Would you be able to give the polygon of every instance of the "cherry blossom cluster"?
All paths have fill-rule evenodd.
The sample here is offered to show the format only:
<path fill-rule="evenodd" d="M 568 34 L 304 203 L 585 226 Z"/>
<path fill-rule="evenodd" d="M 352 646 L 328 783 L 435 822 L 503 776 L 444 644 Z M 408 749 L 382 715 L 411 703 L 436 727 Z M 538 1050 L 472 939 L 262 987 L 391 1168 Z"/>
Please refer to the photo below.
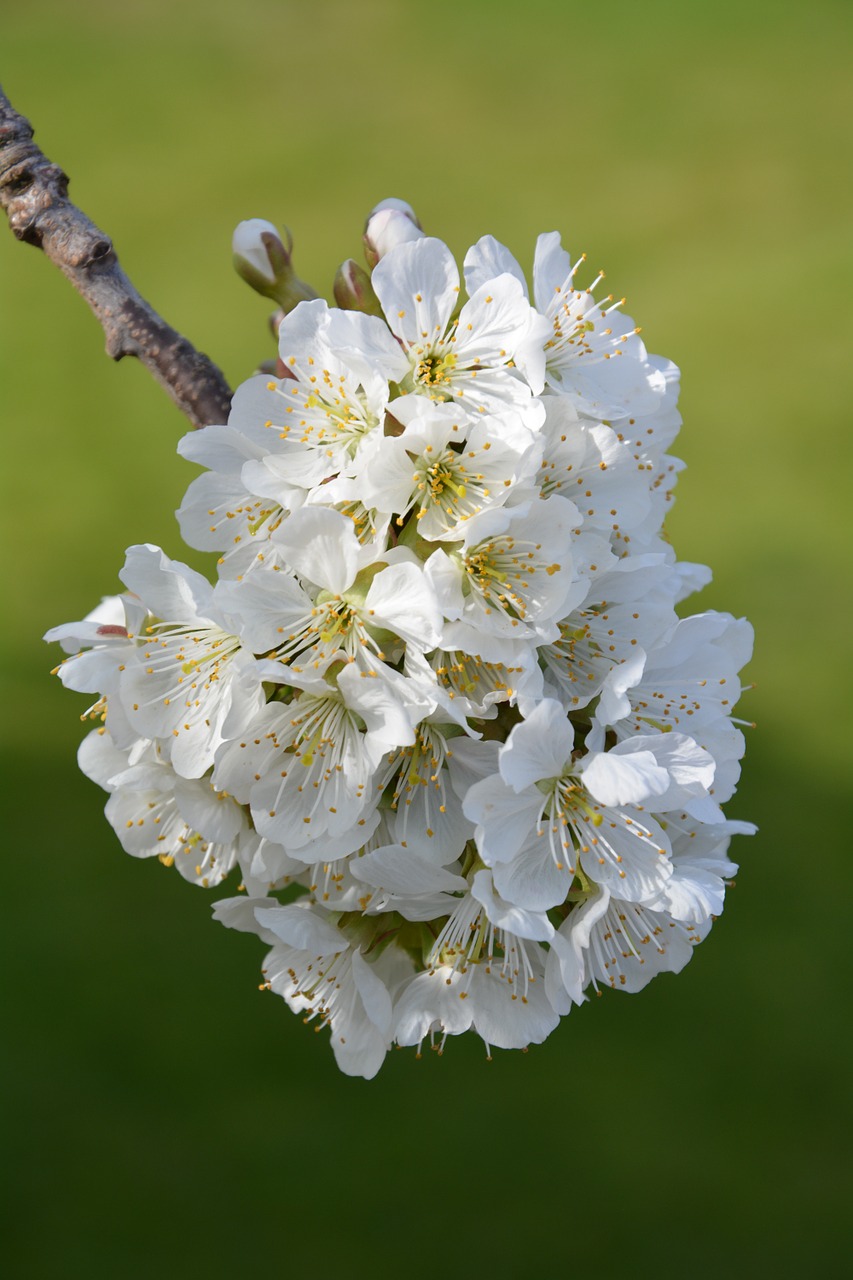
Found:
<path fill-rule="evenodd" d="M 218 555 L 215 583 L 151 545 L 130 547 L 120 576 L 125 588 L 80 622 L 48 632 L 69 654 L 57 670 L 66 687 L 99 695 L 79 758 L 82 770 L 109 793 L 105 813 L 126 853 L 158 859 L 198 886 L 218 887 L 234 870 L 233 895 L 215 904 L 214 917 L 267 943 L 263 983 L 307 1019 L 327 1024 L 339 1068 L 370 1079 L 392 1045 L 444 1047 L 446 1038 L 473 1028 L 491 1050 L 540 1043 L 591 990 L 639 991 L 656 973 L 681 970 L 724 906 L 731 834 L 754 829 L 722 814 L 737 782 L 744 737 L 731 717 L 753 641 L 749 623 L 716 611 L 681 617 L 675 606 L 710 579 L 705 567 L 678 562 L 662 530 L 681 463 L 667 453 L 679 429 L 677 367 L 647 352 L 635 325 L 550 232 L 536 242 L 532 297 L 520 266 L 503 245 L 486 235 L 465 254 L 462 276 L 448 247 L 423 233 L 409 207 L 392 200 L 374 210 L 366 236 L 370 273 L 349 263 L 338 273 L 335 308 L 301 290 L 279 322 L 276 373 L 253 376 L 237 390 L 228 422 L 188 434 L 179 452 L 205 470 L 190 484 L 178 516 L 186 544 Z M 234 239 L 246 273 L 287 275 L 290 257 L 267 224 L 247 223 Z"/>

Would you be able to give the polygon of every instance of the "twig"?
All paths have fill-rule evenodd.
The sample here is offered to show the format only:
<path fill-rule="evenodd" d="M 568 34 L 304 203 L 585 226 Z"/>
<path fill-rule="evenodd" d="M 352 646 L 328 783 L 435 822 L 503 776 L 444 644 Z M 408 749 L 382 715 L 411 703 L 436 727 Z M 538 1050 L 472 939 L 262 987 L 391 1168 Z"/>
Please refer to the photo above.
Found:
<path fill-rule="evenodd" d="M 68 278 L 96 315 L 106 335 L 106 351 L 115 361 L 133 355 L 145 365 L 195 427 L 227 421 L 232 392 L 218 367 L 171 327 L 145 301 L 122 270 L 110 239 L 67 198 L 68 178 L 60 168 L 47 159 L 33 141 L 33 126 L 11 106 L 0 86 L 0 205 L 6 212 L 14 236 L 39 248 Z"/>

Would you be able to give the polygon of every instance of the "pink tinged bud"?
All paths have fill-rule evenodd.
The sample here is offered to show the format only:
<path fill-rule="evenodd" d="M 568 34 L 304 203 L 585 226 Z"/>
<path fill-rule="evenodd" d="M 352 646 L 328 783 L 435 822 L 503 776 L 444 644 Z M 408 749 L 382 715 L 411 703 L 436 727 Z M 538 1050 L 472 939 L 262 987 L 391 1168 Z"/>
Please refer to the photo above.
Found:
<path fill-rule="evenodd" d="M 301 301 L 312 299 L 318 296 L 312 288 L 298 279 L 294 271 L 291 258 L 293 243 L 289 230 L 285 227 L 283 240 L 274 224 L 261 219 L 251 219 L 239 223 L 232 237 L 233 263 L 239 275 L 257 292 L 276 301 L 286 313 L 290 311 Z"/>
<path fill-rule="evenodd" d="M 381 305 L 373 290 L 368 273 L 352 259 L 348 259 L 339 268 L 334 281 L 334 296 L 339 308 L 378 316 L 382 315 Z"/>
<path fill-rule="evenodd" d="M 389 198 L 376 206 L 368 216 L 363 237 L 367 263 L 372 268 L 386 254 L 399 244 L 423 238 L 424 232 L 414 210 L 404 201 L 394 198 Z"/>
<path fill-rule="evenodd" d="M 127 638 L 128 634 L 127 629 L 123 626 L 115 624 L 105 624 L 97 627 L 97 635 L 102 636 L 118 636 Z"/>

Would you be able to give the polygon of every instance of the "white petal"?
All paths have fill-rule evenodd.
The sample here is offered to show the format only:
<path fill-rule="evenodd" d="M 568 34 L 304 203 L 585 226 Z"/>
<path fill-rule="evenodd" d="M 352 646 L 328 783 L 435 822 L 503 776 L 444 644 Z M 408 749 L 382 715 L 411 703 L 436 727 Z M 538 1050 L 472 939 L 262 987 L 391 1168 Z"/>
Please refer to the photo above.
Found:
<path fill-rule="evenodd" d="M 181 815 L 190 826 L 207 840 L 223 843 L 233 841 L 244 826 L 243 810 L 230 798 L 214 790 L 207 779 L 191 780 L 180 778 L 175 783 L 176 797 Z"/>
<path fill-rule="evenodd" d="M 580 763 L 579 770 L 585 787 L 603 805 L 637 804 L 662 795 L 668 788 L 670 781 L 667 771 L 658 764 L 654 755 L 650 751 L 632 750 L 627 755 L 619 754 L 615 748 L 608 752 L 590 754 Z"/>
<path fill-rule="evenodd" d="M 573 727 L 564 708 L 555 700 L 543 699 L 526 720 L 515 726 L 499 754 L 501 777 L 518 793 L 541 780 L 560 777 L 571 759 L 574 737 Z"/>
<path fill-rule="evenodd" d="M 419 566 L 404 563 L 390 566 L 378 573 L 372 582 L 365 601 L 365 611 L 375 616 L 376 625 L 387 627 L 409 643 L 425 651 L 435 648 L 441 640 L 441 614 L 431 585 Z"/>
<path fill-rule="evenodd" d="M 503 275 L 482 285 L 462 308 L 457 331 L 457 350 L 460 359 L 470 364 L 477 360 L 485 364 L 500 364 L 506 357 L 506 353 L 512 354 L 527 332 L 531 314 L 523 286 L 512 275 Z"/>
<path fill-rule="evenodd" d="M 538 310 L 546 312 L 556 290 L 563 287 L 569 278 L 571 270 L 571 260 L 568 253 L 562 248 L 560 234 L 555 231 L 538 236 L 535 252 L 533 277 L 534 281 L 534 294 Z"/>
<path fill-rule="evenodd" d="M 161 549 L 149 543 L 128 548 L 125 564 L 119 576 L 128 588 L 141 598 L 151 613 L 165 621 L 180 621 L 209 616 L 205 611 L 209 606 L 213 590 L 206 578 L 183 564 L 169 559 Z"/>
<path fill-rule="evenodd" d="M 521 1049 L 532 1043 L 541 1043 L 557 1026 L 560 1018 L 547 999 L 543 978 L 531 979 L 524 994 L 514 989 L 497 974 L 479 980 L 469 1002 L 474 1004 L 474 1028 L 489 1046 L 508 1049 Z"/>
<path fill-rule="evenodd" d="M 116 747 L 109 733 L 104 730 L 92 730 L 81 743 L 77 755 L 78 765 L 82 772 L 104 790 L 112 791 L 115 784 L 113 780 L 128 767 L 128 754 Z"/>
<path fill-rule="evenodd" d="M 259 925 L 255 914 L 256 908 L 275 902 L 276 900 L 262 897 L 250 897 L 242 893 L 236 897 L 220 900 L 213 905 L 213 918 L 227 927 L 238 931 L 254 933 L 271 945 L 277 942 L 276 936 Z"/>
<path fill-rule="evenodd" d="M 273 539 L 295 571 L 316 585 L 335 593 L 343 593 L 352 582 L 357 572 L 359 553 L 359 544 L 352 521 L 336 511 L 321 507 L 303 507 L 292 515 L 276 532 Z"/>
<path fill-rule="evenodd" d="M 311 952 L 319 956 L 336 954 L 344 951 L 350 946 L 343 934 L 330 923 L 326 921 L 316 909 L 298 904 L 292 904 L 287 906 L 255 907 L 255 917 L 259 924 L 274 934 L 277 939 L 299 950 Z"/>
<path fill-rule="evenodd" d="M 421 345 L 443 335 L 457 301 L 459 290 L 459 275 L 452 255 L 446 245 L 434 238 L 425 238 L 415 242 L 403 244 L 392 250 L 379 262 L 372 274 L 372 283 L 393 332 L 409 345 Z"/>
<path fill-rule="evenodd" d="M 467 881 L 442 867 L 436 865 L 434 861 L 411 849 L 398 845 L 389 845 L 352 859 L 349 868 L 357 878 L 374 887 L 384 889 L 395 895 L 406 896 L 444 892 L 466 892 L 468 887 Z"/>
<path fill-rule="evenodd" d="M 574 867 L 568 866 L 566 860 L 558 867 L 545 832 L 541 835 L 534 831 L 514 857 L 506 861 L 496 862 L 494 866 L 494 882 L 501 896 L 526 911 L 542 913 L 565 902 L 574 878 Z"/>
<path fill-rule="evenodd" d="M 504 899 L 495 892 L 492 874 L 488 869 L 476 872 L 471 885 L 472 896 L 484 906 L 488 918 L 493 925 L 506 930 L 518 937 L 536 941 L 548 941 L 553 938 L 555 931 L 544 912 L 526 910 Z"/>
<path fill-rule="evenodd" d="M 352 970 L 353 978 L 367 1017 L 385 1039 L 390 1039 L 392 1015 L 392 1002 L 384 982 L 374 971 L 372 967 L 362 956 L 360 951 L 354 951 L 352 959 Z"/>
<path fill-rule="evenodd" d="M 586 967 L 585 954 L 589 946 L 592 930 L 607 910 L 610 900 L 610 892 L 603 887 L 593 896 L 574 908 L 552 941 L 546 969 L 546 990 L 555 1008 L 560 1006 L 562 993 L 569 997 L 569 1005 L 583 1003 L 583 991 L 589 980 Z M 568 1008 L 563 1008 L 560 1012 L 568 1012 Z"/>
<path fill-rule="evenodd" d="M 403 1046 L 419 1044 L 436 1024 L 449 1035 L 462 1033 L 469 1028 L 474 1014 L 470 999 L 460 999 L 460 990 L 467 992 L 466 980 L 456 971 L 441 967 L 431 973 L 421 973 L 411 980 L 396 1003 L 394 1010 L 394 1032 L 396 1041 Z"/>
<path fill-rule="evenodd" d="M 509 250 L 491 235 L 484 235 L 476 244 L 469 249 L 464 261 L 464 270 L 466 290 L 471 297 L 477 289 L 503 274 L 509 274 L 519 281 L 526 298 L 527 289 L 523 271 Z"/>
<path fill-rule="evenodd" d="M 494 776 L 474 784 L 463 801 L 463 811 L 470 821 L 478 824 L 476 834 L 477 846 L 486 865 L 512 858 L 520 849 L 533 829 L 541 810 L 543 797 L 534 789 L 529 793 L 519 795 L 512 791 L 500 777 Z"/>

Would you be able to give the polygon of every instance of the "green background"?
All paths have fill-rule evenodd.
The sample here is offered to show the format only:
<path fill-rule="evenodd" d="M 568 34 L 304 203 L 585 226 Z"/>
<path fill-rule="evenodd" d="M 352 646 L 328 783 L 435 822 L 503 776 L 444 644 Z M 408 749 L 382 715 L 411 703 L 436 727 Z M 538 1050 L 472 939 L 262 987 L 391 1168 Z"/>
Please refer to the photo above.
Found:
<path fill-rule="evenodd" d="M 97 324 L 52 265 L 0 227 L 0 385 L 3 444 L 5 911 L 5 1244 L 14 1277 L 279 1274 L 290 1276 L 594 1276 L 843 1275 L 850 1248 L 849 803 L 848 443 L 851 412 L 851 45 L 853 6 L 844 0 L 671 2 L 315 0 L 186 1 L 36 0 L 5 8 L 0 27 L 0 79 L 47 154 L 72 174 L 71 196 L 115 239 L 124 267 L 151 302 L 238 382 L 271 353 L 265 306 L 230 270 L 230 234 L 238 219 L 259 215 L 292 227 L 299 272 L 327 295 L 337 263 L 358 253 L 363 215 L 383 196 L 403 195 L 458 254 L 488 230 L 530 262 L 536 233 L 555 228 L 624 294 L 649 346 L 682 366 L 685 427 L 674 451 L 689 463 L 669 529 L 681 558 L 711 563 L 716 579 L 697 605 L 749 615 L 759 638 L 742 715 L 757 722 L 732 815 L 759 821 L 760 836 L 734 846 L 743 869 L 722 921 L 681 978 L 662 977 L 639 997 L 607 996 L 574 1012 L 542 1047 L 485 1062 L 478 1039 L 454 1040 L 442 1059 L 395 1052 L 372 1084 L 339 1076 L 327 1045 L 258 987 L 261 945 L 208 923 L 211 898 L 157 865 L 125 858 L 102 816 L 103 795 L 75 770 L 82 700 L 47 675 L 56 658 L 39 640 L 49 626 L 81 617 L 116 581 L 126 545 L 150 540 L 183 557 L 173 512 L 195 470 L 174 454 L 185 423 L 140 366 L 108 363 Z"/>

